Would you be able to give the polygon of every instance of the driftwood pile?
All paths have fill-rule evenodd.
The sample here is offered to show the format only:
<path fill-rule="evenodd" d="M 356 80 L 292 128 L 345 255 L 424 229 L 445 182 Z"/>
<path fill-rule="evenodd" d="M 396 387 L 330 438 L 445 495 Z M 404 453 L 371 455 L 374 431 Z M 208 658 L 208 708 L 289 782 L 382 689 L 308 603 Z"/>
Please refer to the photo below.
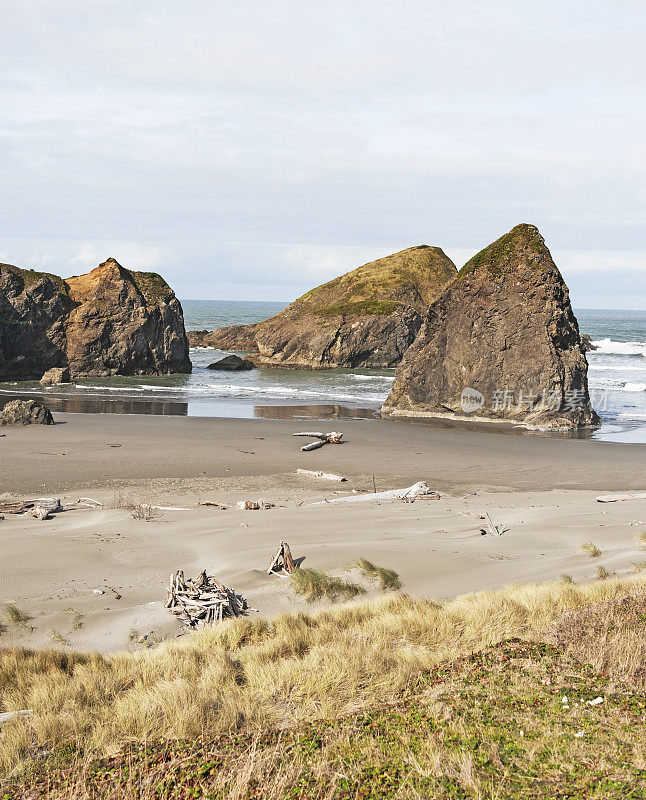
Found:
<path fill-rule="evenodd" d="M 309 451 L 317 449 L 329 443 L 334 444 L 339 444 L 343 443 L 343 433 L 334 431 L 329 433 L 313 432 L 302 432 L 294 433 L 293 436 L 304 436 L 317 439 L 319 441 L 315 441 L 301 447 L 301 451 Z"/>
<path fill-rule="evenodd" d="M 227 617 L 238 617 L 244 614 L 248 609 L 246 600 L 231 589 L 225 586 L 203 570 L 195 579 L 185 579 L 183 570 L 178 570 L 171 578 L 171 584 L 167 592 L 164 605 L 173 613 L 183 616 L 186 625 L 192 628 L 197 626 L 210 624 L 221 621 Z"/>
<path fill-rule="evenodd" d="M 17 514 L 24 514 L 29 512 L 35 517 L 41 520 L 47 519 L 51 514 L 62 510 L 60 498 L 55 498 L 39 498 L 31 500 L 0 503 L 0 513 Z"/>

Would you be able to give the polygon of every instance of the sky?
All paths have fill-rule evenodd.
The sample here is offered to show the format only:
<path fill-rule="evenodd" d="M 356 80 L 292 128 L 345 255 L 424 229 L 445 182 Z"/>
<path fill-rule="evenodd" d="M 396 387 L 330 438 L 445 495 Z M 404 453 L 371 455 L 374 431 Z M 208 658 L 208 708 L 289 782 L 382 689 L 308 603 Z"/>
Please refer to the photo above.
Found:
<path fill-rule="evenodd" d="M 146 0 L 0 0 L 0 261 L 68 275 L 84 273 L 111 255 L 126 267 L 161 272 L 181 298 L 291 301 L 309 288 L 372 259 L 421 243 L 441 246 L 458 265 L 521 221 L 538 225 L 568 284 L 574 307 L 646 309 L 646 6 L 643 2 L 460 0 L 341 0 Z"/>

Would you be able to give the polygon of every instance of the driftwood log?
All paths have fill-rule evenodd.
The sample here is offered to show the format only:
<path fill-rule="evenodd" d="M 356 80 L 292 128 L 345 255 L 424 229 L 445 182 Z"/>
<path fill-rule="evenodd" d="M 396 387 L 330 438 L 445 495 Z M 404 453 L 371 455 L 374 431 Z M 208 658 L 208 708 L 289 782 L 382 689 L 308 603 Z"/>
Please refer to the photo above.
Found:
<path fill-rule="evenodd" d="M 410 501 L 410 498 L 420 498 L 428 496 L 434 497 L 437 493 L 429 488 L 426 482 L 420 481 L 407 488 L 390 490 L 379 492 L 348 496 L 315 502 L 309 505 L 316 505 L 330 503 L 352 503 L 372 501 L 401 500 Z"/>
<path fill-rule="evenodd" d="M 215 501 L 205 500 L 207 501 L 198 501 L 197 505 L 207 506 L 214 507 L 221 510 L 226 510 L 230 508 L 230 506 L 221 502 Z"/>
<path fill-rule="evenodd" d="M 334 431 L 329 433 L 315 432 L 298 432 L 293 434 L 293 436 L 303 436 L 316 439 L 319 441 L 315 441 L 301 447 L 301 451 L 309 451 L 317 449 L 329 443 L 332 444 L 339 444 L 343 443 L 343 433 Z"/>
<path fill-rule="evenodd" d="M 269 502 L 261 499 L 257 501 L 246 500 L 248 501 L 240 501 L 236 504 L 238 509 L 243 510 L 265 510 L 270 509 L 275 507 L 275 504 Z"/>
<path fill-rule="evenodd" d="M 46 519 L 50 514 L 62 510 L 60 498 L 50 497 L 32 499 L 31 500 L 0 503 L 0 512 L 15 514 L 23 514 L 29 511 L 36 517 L 40 519 Z"/>
<path fill-rule="evenodd" d="M 295 567 L 289 545 L 282 540 L 273 558 L 267 571 L 267 574 L 277 574 L 282 570 L 291 575 L 295 572 Z"/>
<path fill-rule="evenodd" d="M 326 473 L 321 471 L 302 469 L 297 469 L 297 474 L 306 475 L 312 477 L 339 482 L 343 482 L 347 481 L 347 478 L 342 476 L 330 473 Z"/>
<path fill-rule="evenodd" d="M 248 609 L 246 600 L 203 570 L 195 579 L 186 579 L 183 570 L 178 570 L 171 578 L 164 605 L 173 613 L 182 616 L 187 627 L 211 624 L 221 621 L 227 617 L 237 617 L 245 614 Z"/>

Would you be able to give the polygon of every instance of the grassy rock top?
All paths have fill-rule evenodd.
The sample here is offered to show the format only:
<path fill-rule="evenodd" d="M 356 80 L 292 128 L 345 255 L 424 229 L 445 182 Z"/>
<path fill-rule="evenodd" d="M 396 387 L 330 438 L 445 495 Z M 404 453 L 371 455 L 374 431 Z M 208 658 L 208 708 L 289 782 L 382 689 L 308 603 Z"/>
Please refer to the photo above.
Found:
<path fill-rule="evenodd" d="M 421 244 L 366 264 L 311 290 L 295 301 L 281 314 L 292 315 L 307 313 L 322 316 L 351 315 L 387 315 L 402 305 L 410 305 L 421 310 L 432 302 L 446 284 L 457 275 L 456 267 L 440 248 Z"/>
<path fill-rule="evenodd" d="M 481 269 L 486 269 L 492 277 L 497 278 L 515 270 L 520 258 L 531 261 L 537 268 L 555 267 L 550 253 L 537 227 L 530 224 L 524 223 L 516 226 L 507 233 L 486 247 L 471 258 L 459 271 L 459 277 L 463 278 Z"/>

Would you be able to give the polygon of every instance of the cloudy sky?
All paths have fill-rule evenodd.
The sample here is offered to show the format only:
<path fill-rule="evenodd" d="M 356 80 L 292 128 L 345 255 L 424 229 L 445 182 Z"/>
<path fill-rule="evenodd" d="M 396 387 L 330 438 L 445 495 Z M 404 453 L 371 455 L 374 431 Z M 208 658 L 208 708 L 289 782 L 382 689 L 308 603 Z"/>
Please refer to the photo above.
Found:
<path fill-rule="evenodd" d="M 646 102 L 646 5 L 631 1 L 419 0 L 173 0 L 0 0 L 0 260 L 68 275 L 82 273 L 111 255 L 128 267 L 160 271 L 183 298 L 291 300 L 311 286 L 376 257 L 419 243 L 440 245 L 459 264 L 521 220 L 538 224 L 569 285 L 575 307 L 646 308 Z"/>

